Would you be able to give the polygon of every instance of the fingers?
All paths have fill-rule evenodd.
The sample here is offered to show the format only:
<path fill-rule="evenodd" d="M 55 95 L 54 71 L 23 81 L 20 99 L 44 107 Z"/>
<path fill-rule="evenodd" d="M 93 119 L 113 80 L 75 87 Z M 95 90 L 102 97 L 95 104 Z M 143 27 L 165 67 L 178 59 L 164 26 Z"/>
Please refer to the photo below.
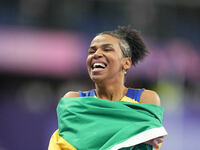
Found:
<path fill-rule="evenodd" d="M 159 137 L 157 138 L 156 138 L 152 140 L 145 142 L 146 144 L 150 144 L 151 145 L 155 148 L 159 148 L 159 143 L 162 143 L 164 141 L 164 137 Z"/>
<path fill-rule="evenodd" d="M 158 144 L 163 142 L 164 141 L 164 137 L 160 137 L 155 139 L 156 140 Z"/>
<path fill-rule="evenodd" d="M 155 148 L 159 148 L 159 145 L 157 144 L 159 144 L 157 140 L 155 138 L 152 142 L 152 146 Z"/>
<path fill-rule="evenodd" d="M 159 142 L 158 144 L 157 140 L 153 139 L 154 140 L 151 140 L 144 143 L 147 144 L 151 145 L 155 148 L 159 148 L 159 144 L 158 146 Z"/>

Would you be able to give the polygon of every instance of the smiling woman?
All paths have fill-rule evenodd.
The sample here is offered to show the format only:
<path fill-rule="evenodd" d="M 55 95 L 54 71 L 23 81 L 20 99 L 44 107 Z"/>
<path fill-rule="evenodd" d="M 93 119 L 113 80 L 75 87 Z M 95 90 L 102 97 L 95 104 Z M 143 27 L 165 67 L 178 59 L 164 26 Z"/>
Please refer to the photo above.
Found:
<path fill-rule="evenodd" d="M 61 114 L 59 108 L 58 110 L 59 130 L 54 133 L 50 142 L 49 149 L 54 149 L 61 146 L 59 139 L 64 138 L 65 145 L 67 141 L 74 148 L 67 148 L 70 149 L 85 149 L 85 146 L 81 145 L 80 141 L 85 140 L 79 137 L 83 137 L 83 133 L 85 138 L 92 137 L 91 142 L 87 143 L 87 150 L 92 149 L 114 149 L 120 145 L 120 148 L 125 148 L 132 149 L 133 147 L 143 143 L 143 150 L 150 150 L 152 147 L 159 148 L 159 143 L 162 143 L 164 137 L 167 133 L 160 123 L 156 128 L 156 132 L 146 135 L 147 131 L 136 134 L 138 138 L 132 138 L 135 140 L 127 140 L 134 136 L 130 136 L 124 137 L 123 142 L 119 140 L 105 148 L 105 143 L 114 138 L 107 138 L 118 134 L 120 129 L 125 128 L 134 131 L 136 126 L 128 128 L 128 124 L 124 122 L 123 118 L 120 114 L 116 116 L 116 109 L 113 105 L 122 104 L 130 107 L 122 111 L 123 114 L 128 113 L 129 117 L 134 117 L 135 112 L 129 113 L 125 111 L 130 108 L 134 107 L 133 111 L 137 111 L 138 107 L 144 103 L 156 104 L 154 105 L 159 108 L 160 102 L 158 94 L 154 91 L 143 89 L 135 89 L 126 87 L 124 80 L 126 72 L 132 65 L 135 65 L 145 57 L 148 53 L 145 45 L 138 31 L 132 29 L 127 27 L 119 27 L 113 31 L 108 31 L 97 34 L 91 42 L 88 52 L 88 56 L 86 60 L 89 75 L 95 85 L 95 89 L 84 92 L 81 91 L 77 92 L 71 91 L 66 94 L 59 105 L 67 105 L 67 109 L 74 112 L 65 116 L 64 118 L 60 117 Z M 65 122 L 68 115 L 72 115 L 74 119 L 83 120 L 82 122 L 83 128 L 89 127 L 87 136 L 84 131 L 79 131 L 76 126 L 82 124 L 76 124 L 75 127 L 68 126 L 68 124 L 62 125 Z M 152 117 L 154 123 L 151 124 L 138 121 L 137 119 L 130 120 L 131 125 L 136 123 L 138 128 L 154 129 L 154 127 L 149 127 L 156 122 L 155 120 L 159 118 Z M 120 123 L 115 123 L 112 127 L 112 132 L 108 136 L 107 134 L 111 129 L 106 127 L 105 125 L 111 125 L 111 123 L 107 124 L 106 118 L 108 117 L 111 119 L 118 118 Z M 76 113 L 81 115 L 86 113 L 89 116 L 93 116 L 94 118 L 90 120 L 85 125 L 85 118 L 79 117 Z M 103 126 L 103 133 L 97 135 L 89 129 L 94 128 L 98 126 L 99 131 Z M 107 103 L 111 101 L 113 102 L 108 104 L 112 108 L 107 115 L 108 109 L 104 110 L 104 103 Z M 72 109 L 75 105 L 80 108 L 83 107 L 80 112 Z M 94 147 L 92 138 L 95 138 L 99 143 Z M 91 105 L 87 106 L 87 110 L 84 103 L 92 103 Z M 95 118 L 102 118 L 101 124 Z M 130 133 L 128 132 L 123 132 L 121 136 Z M 96 106 L 100 102 L 96 99 L 100 100 L 103 104 Z M 145 116 L 149 111 L 140 114 Z M 122 144 L 127 141 L 132 141 L 124 145 Z M 102 143 L 102 137 L 105 137 L 104 141 Z M 128 106 L 133 104 L 138 106 Z M 123 126 L 118 126 L 122 122 Z M 145 135 L 140 137 L 141 133 Z M 135 142 L 136 139 L 140 142 Z M 78 103 L 74 105 L 75 102 L 79 102 Z M 95 114 L 93 106 L 95 108 Z M 94 137 L 90 136 L 94 134 Z"/>

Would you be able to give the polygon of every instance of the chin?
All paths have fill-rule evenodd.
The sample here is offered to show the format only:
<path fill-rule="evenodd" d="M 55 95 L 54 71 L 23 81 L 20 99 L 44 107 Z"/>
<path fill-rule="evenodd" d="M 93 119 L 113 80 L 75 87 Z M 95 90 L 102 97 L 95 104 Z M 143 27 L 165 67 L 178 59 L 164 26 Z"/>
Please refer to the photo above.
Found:
<path fill-rule="evenodd" d="M 91 77 L 90 77 L 93 82 L 98 83 L 102 82 L 102 81 L 106 79 L 102 77 L 93 76 Z"/>

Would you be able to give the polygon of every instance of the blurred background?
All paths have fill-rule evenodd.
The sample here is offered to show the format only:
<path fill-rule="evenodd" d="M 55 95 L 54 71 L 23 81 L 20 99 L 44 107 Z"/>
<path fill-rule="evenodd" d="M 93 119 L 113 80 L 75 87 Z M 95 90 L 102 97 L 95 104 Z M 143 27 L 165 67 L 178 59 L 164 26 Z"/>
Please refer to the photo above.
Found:
<path fill-rule="evenodd" d="M 114 29 L 119 25 L 130 25 L 140 31 L 144 39 L 151 54 L 141 63 L 129 70 L 126 81 L 126 85 L 130 87 L 155 90 L 160 94 L 162 105 L 165 109 L 164 120 L 163 122 L 169 134 L 160 150 L 197 150 L 200 137 L 200 40 L 200 1 L 196 0 L 147 0 L 47 0 L 1 0 L 0 3 L 0 150 L 47 150 L 49 140 L 52 134 L 57 128 L 56 106 L 59 100 L 67 91 L 76 90 L 88 90 L 95 87 L 88 77 L 85 61 L 90 42 L 95 35 L 100 32 Z"/>

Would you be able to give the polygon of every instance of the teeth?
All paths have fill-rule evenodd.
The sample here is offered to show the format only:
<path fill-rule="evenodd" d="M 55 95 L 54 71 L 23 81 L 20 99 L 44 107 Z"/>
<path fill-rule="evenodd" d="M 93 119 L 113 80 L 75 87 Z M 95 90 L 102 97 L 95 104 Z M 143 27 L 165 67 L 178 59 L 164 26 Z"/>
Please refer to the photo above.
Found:
<path fill-rule="evenodd" d="M 97 68 L 95 67 L 100 66 L 104 68 L 106 67 L 105 64 L 101 63 L 94 63 L 93 66 L 93 68 Z"/>

